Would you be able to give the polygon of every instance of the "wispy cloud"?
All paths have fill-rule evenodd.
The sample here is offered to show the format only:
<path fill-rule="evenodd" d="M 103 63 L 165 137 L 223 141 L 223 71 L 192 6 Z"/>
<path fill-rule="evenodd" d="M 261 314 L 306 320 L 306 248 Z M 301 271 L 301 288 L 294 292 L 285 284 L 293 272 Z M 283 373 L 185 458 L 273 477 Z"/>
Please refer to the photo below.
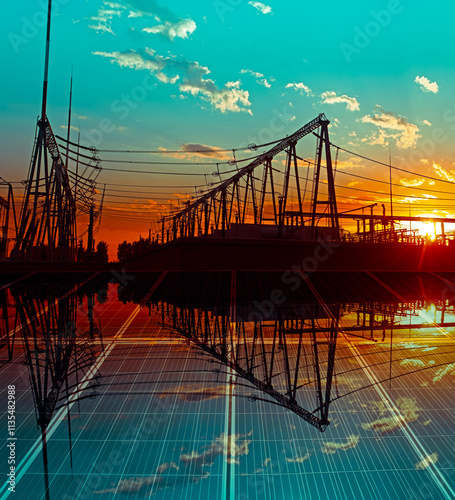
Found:
<path fill-rule="evenodd" d="M 154 26 L 142 28 L 142 31 L 153 34 L 158 34 L 171 41 L 177 38 L 187 39 L 197 28 L 196 22 L 191 19 L 184 19 L 178 16 L 167 7 L 162 5 L 154 0 L 136 0 L 122 1 L 119 3 L 110 2 L 105 0 L 102 6 L 98 11 L 97 15 L 89 19 L 93 22 L 89 26 L 90 29 L 100 32 L 115 34 L 112 27 L 112 21 L 114 17 L 120 17 L 124 14 L 128 13 L 127 19 L 148 18 L 152 18 L 161 24 Z"/>
<path fill-rule="evenodd" d="M 272 8 L 269 6 L 263 3 L 256 1 L 251 1 L 247 3 L 252 6 L 256 9 L 261 13 L 264 14 L 268 14 L 272 13 Z"/>
<path fill-rule="evenodd" d="M 303 95 L 311 95 L 312 93 L 311 89 L 308 86 L 301 82 L 298 82 L 294 83 L 288 83 L 285 88 L 292 88 L 299 92 Z"/>
<path fill-rule="evenodd" d="M 147 70 L 158 79 L 161 83 L 178 85 L 179 89 L 182 93 L 187 93 L 209 102 L 214 108 L 223 112 L 245 112 L 252 114 L 250 109 L 249 92 L 241 89 L 238 82 L 218 88 L 213 80 L 206 77 L 211 71 L 206 67 L 202 66 L 197 62 L 171 56 L 161 56 L 151 49 L 137 51 L 131 50 L 123 52 L 93 52 L 93 54 L 108 58 L 122 67 L 126 67 L 137 70 Z"/>
<path fill-rule="evenodd" d="M 271 77 L 269 78 L 265 78 L 265 76 L 261 73 L 253 71 L 249 69 L 242 69 L 240 73 L 243 74 L 248 74 L 256 78 L 257 83 L 266 87 L 267 88 L 271 88 L 271 82 L 275 81 L 275 78 Z"/>
<path fill-rule="evenodd" d="M 327 91 L 321 94 L 323 104 L 329 104 L 346 103 L 346 108 L 350 111 L 358 111 L 360 108 L 358 101 L 355 97 L 350 97 L 346 95 L 337 96 L 336 92 L 332 91 Z"/>
<path fill-rule="evenodd" d="M 370 123 L 382 129 L 398 132 L 396 136 L 385 136 L 388 137 L 392 137 L 397 139 L 396 143 L 399 148 L 406 149 L 414 146 L 417 140 L 421 137 L 419 133 L 420 129 L 416 125 L 409 122 L 405 117 L 397 116 L 391 112 L 384 111 L 380 106 L 377 106 L 378 112 L 371 115 L 364 116 L 361 121 L 364 123 Z"/>
<path fill-rule="evenodd" d="M 156 26 L 143 28 L 145 29 L 141 30 L 148 33 L 159 34 L 173 42 L 176 37 L 179 38 L 186 39 L 196 30 L 197 26 L 193 20 L 189 19 L 184 19 L 174 23 L 167 21 L 162 24 Z"/>
<path fill-rule="evenodd" d="M 93 30 L 100 32 L 114 34 L 112 27 L 112 19 L 115 17 L 121 17 L 124 11 L 125 7 L 119 4 L 110 2 L 104 1 L 102 5 L 98 10 L 96 16 L 91 17 L 90 20 L 92 23 L 88 27 Z"/>
<path fill-rule="evenodd" d="M 401 184 L 406 187 L 418 187 L 424 184 L 425 183 L 425 179 L 424 178 L 420 178 L 412 179 L 403 178 L 399 180 Z"/>
<path fill-rule="evenodd" d="M 229 436 L 222 434 L 201 450 L 194 450 L 188 453 L 182 453 L 179 457 L 179 463 L 171 462 L 165 462 L 158 466 L 154 474 L 147 476 L 134 477 L 125 479 L 111 485 L 111 487 L 103 490 L 96 491 L 95 494 L 100 494 L 115 493 L 116 495 L 122 493 L 128 494 L 139 493 L 143 493 L 147 487 L 154 486 L 156 490 L 161 490 L 187 484 L 190 482 L 195 484 L 211 475 L 207 468 L 213 466 L 217 458 L 221 456 L 225 457 L 226 461 L 238 464 L 241 456 L 248 455 L 249 449 L 250 439 L 245 439 L 252 435 L 252 431 L 247 434 L 236 434 Z M 174 470 L 179 471 L 178 475 L 169 473 Z M 168 471 L 170 471 L 164 476 L 162 474 Z"/>
<path fill-rule="evenodd" d="M 438 93 L 439 89 L 439 85 L 435 82 L 431 82 L 427 77 L 421 76 L 416 76 L 415 81 L 420 87 L 424 92 Z"/>
<path fill-rule="evenodd" d="M 455 373 L 455 363 L 451 363 L 446 366 L 441 368 L 437 370 L 433 379 L 433 383 L 435 383 L 441 381 L 444 376 L 449 375 L 447 374 L 454 375 Z"/>
<path fill-rule="evenodd" d="M 444 180 L 455 183 L 455 171 L 453 170 L 449 171 L 445 170 L 442 166 L 435 163 L 433 163 L 433 168 L 439 177 Z"/>
<path fill-rule="evenodd" d="M 358 444 L 360 440 L 360 435 L 350 435 L 345 442 L 342 441 L 324 442 L 321 451 L 326 454 L 334 454 L 338 451 L 345 451 L 351 448 L 355 448 Z"/>

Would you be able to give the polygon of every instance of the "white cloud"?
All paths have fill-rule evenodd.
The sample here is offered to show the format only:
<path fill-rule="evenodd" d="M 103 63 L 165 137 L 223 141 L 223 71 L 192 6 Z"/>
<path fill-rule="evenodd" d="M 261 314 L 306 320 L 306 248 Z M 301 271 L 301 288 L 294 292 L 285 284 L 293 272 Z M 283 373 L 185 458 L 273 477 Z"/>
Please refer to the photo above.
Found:
<path fill-rule="evenodd" d="M 406 149 L 414 146 L 417 140 L 421 137 L 419 133 L 420 129 L 415 125 L 407 121 L 406 117 L 396 116 L 390 112 L 384 111 L 381 107 L 377 106 L 379 113 L 375 113 L 373 116 L 367 115 L 362 118 L 362 123 L 369 123 L 385 130 L 397 131 L 399 133 L 395 136 L 393 135 L 388 137 L 393 137 L 397 139 L 396 143 L 399 148 Z"/>
<path fill-rule="evenodd" d="M 111 22 L 114 17 L 120 17 L 125 9 L 122 5 L 105 1 L 104 0 L 102 8 L 100 7 L 96 15 L 89 19 L 97 24 L 90 24 L 88 27 L 93 30 L 106 33 L 115 34 L 113 31 Z"/>
<path fill-rule="evenodd" d="M 439 90 L 438 84 L 436 82 L 432 82 L 427 78 L 423 76 L 416 76 L 415 81 L 415 83 L 419 84 L 421 89 L 425 92 L 437 93 Z"/>
<path fill-rule="evenodd" d="M 427 120 L 423 120 L 423 121 L 422 123 L 428 126 L 432 126 L 431 122 L 430 122 Z"/>
<path fill-rule="evenodd" d="M 167 21 L 157 26 L 151 27 L 147 27 L 141 30 L 148 33 L 159 34 L 172 41 L 177 37 L 178 38 L 186 39 L 196 30 L 197 26 L 193 20 L 189 19 L 183 19 L 175 23 Z"/>
<path fill-rule="evenodd" d="M 255 72 L 249 69 L 242 69 L 240 73 L 243 74 L 249 74 L 254 77 L 256 78 L 257 83 L 266 87 L 267 88 L 271 88 L 270 80 L 271 82 L 275 81 L 275 78 L 271 77 L 272 78 L 265 78 L 263 74 L 258 72 Z"/>
<path fill-rule="evenodd" d="M 105 32 L 115 34 L 112 28 L 112 19 L 115 17 L 120 17 L 125 13 L 129 19 L 133 19 L 145 17 L 151 17 L 156 21 L 162 23 L 158 25 L 144 28 L 142 31 L 149 33 L 158 34 L 172 41 L 176 38 L 186 39 L 195 31 L 197 27 L 195 22 L 191 19 L 183 19 L 176 15 L 167 7 L 160 4 L 154 0 L 126 0 L 119 3 L 110 2 L 105 0 L 102 6 L 98 11 L 97 15 L 89 19 L 97 23 L 89 25 L 89 28 L 99 32 Z"/>
<path fill-rule="evenodd" d="M 224 113 L 229 111 L 234 112 L 245 112 L 252 114 L 250 109 L 249 92 L 232 85 L 226 85 L 222 88 L 218 88 L 212 79 L 206 78 L 210 71 L 207 67 L 202 66 L 197 62 L 190 61 L 172 56 L 160 56 L 154 50 L 147 48 L 139 51 L 130 50 L 123 52 L 93 52 L 93 54 L 108 58 L 122 67 L 126 67 L 137 70 L 147 70 L 162 83 L 169 84 L 177 84 L 181 92 L 200 97 L 204 100 L 210 102 L 213 107 Z"/>
<path fill-rule="evenodd" d="M 435 464 L 438 460 L 439 456 L 436 452 L 430 455 L 426 455 L 422 460 L 415 464 L 415 466 L 417 470 L 422 470 L 427 468 L 431 465 L 429 464 Z"/>
<path fill-rule="evenodd" d="M 345 451 L 351 448 L 355 448 L 358 444 L 360 440 L 360 435 L 350 435 L 345 442 L 340 441 L 334 442 L 324 442 L 321 451 L 326 454 L 334 454 L 340 450 Z"/>
<path fill-rule="evenodd" d="M 435 163 L 433 163 L 433 169 L 435 170 L 439 177 L 447 181 L 455 183 L 455 172 L 453 169 L 449 172 L 446 170 L 441 166 Z"/>
<path fill-rule="evenodd" d="M 328 104 L 345 103 L 348 110 L 351 111 L 357 111 L 360 109 L 359 104 L 356 98 L 347 96 L 348 95 L 337 96 L 335 91 L 327 91 L 321 94 L 323 104 Z"/>
<path fill-rule="evenodd" d="M 304 95 L 304 94 L 311 95 L 312 92 L 310 88 L 306 85 L 301 82 L 297 82 L 299 83 L 288 83 L 286 86 L 286 88 L 292 88 Z"/>
<path fill-rule="evenodd" d="M 401 184 L 406 187 L 418 187 L 424 184 L 425 183 L 425 179 L 424 178 L 420 178 L 412 179 L 403 178 L 399 180 Z"/>
<path fill-rule="evenodd" d="M 263 3 L 256 1 L 251 1 L 247 3 L 252 6 L 257 9 L 257 10 L 263 14 L 268 14 L 272 13 L 272 8 L 269 6 Z"/>
<path fill-rule="evenodd" d="M 79 127 L 76 127 L 71 125 L 70 129 L 75 131 L 79 131 Z M 68 126 L 66 125 L 60 125 L 59 128 L 66 130 L 68 130 Z"/>

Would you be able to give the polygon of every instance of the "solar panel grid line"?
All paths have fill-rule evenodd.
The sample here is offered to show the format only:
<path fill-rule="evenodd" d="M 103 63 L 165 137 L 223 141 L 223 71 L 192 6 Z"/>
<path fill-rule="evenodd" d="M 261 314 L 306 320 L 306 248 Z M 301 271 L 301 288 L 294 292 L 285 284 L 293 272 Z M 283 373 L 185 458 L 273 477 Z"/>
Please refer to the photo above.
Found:
<path fill-rule="evenodd" d="M 16 477 L 16 482 L 19 482 L 39 453 L 41 439 L 38 439 L 27 453 L 18 466 L 19 471 Z M 114 346 L 114 343 L 113 342 L 103 353 L 103 355 L 86 374 L 80 384 L 80 390 L 86 387 L 90 382 L 92 374 L 96 373 Z M 52 436 L 62 420 L 66 410 L 63 409 L 58 411 L 48 428 L 47 433 L 48 439 Z M 117 337 L 122 334 L 122 332 L 132 320 L 139 311 L 139 307 L 137 307 L 122 327 L 117 335 Z M 68 409 L 72 407 L 77 399 L 73 395 L 69 397 Z M 7 498 L 10 494 L 10 490 L 5 490 L 3 498 Z M 86 280 L 83 285 L 93 277 L 98 275 L 100 273 L 97 273 Z M 61 300 L 71 292 L 68 292 L 59 299 Z"/>

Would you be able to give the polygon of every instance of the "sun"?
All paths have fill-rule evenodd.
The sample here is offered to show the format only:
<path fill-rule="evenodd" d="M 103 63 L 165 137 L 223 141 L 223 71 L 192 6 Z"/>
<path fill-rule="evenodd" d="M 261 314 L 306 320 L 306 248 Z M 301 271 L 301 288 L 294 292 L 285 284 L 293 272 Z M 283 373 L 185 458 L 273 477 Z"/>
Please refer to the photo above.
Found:
<path fill-rule="evenodd" d="M 414 223 L 413 221 L 412 227 L 413 225 L 413 229 L 417 229 L 420 236 L 427 237 L 431 239 L 433 242 L 436 238 L 436 232 L 434 223 L 426 222 L 418 222 Z"/>

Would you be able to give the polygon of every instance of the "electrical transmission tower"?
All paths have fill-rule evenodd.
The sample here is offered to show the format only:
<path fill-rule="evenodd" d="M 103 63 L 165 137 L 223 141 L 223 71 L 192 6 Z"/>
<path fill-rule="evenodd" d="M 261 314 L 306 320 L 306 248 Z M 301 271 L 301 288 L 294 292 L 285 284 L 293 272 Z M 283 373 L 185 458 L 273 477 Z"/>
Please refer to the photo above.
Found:
<path fill-rule="evenodd" d="M 47 116 L 48 75 L 52 0 L 49 0 L 46 44 L 45 67 L 41 115 L 38 121 L 35 139 L 18 227 L 16 242 L 11 254 L 12 258 L 18 260 L 60 262 L 75 262 L 77 252 L 77 239 L 76 216 L 78 212 L 88 213 L 89 207 L 93 202 L 94 188 L 94 181 L 79 176 L 77 170 L 73 174 L 68 168 L 69 155 L 63 160 L 54 134 Z M 96 162 L 94 167 L 100 169 Z"/>

